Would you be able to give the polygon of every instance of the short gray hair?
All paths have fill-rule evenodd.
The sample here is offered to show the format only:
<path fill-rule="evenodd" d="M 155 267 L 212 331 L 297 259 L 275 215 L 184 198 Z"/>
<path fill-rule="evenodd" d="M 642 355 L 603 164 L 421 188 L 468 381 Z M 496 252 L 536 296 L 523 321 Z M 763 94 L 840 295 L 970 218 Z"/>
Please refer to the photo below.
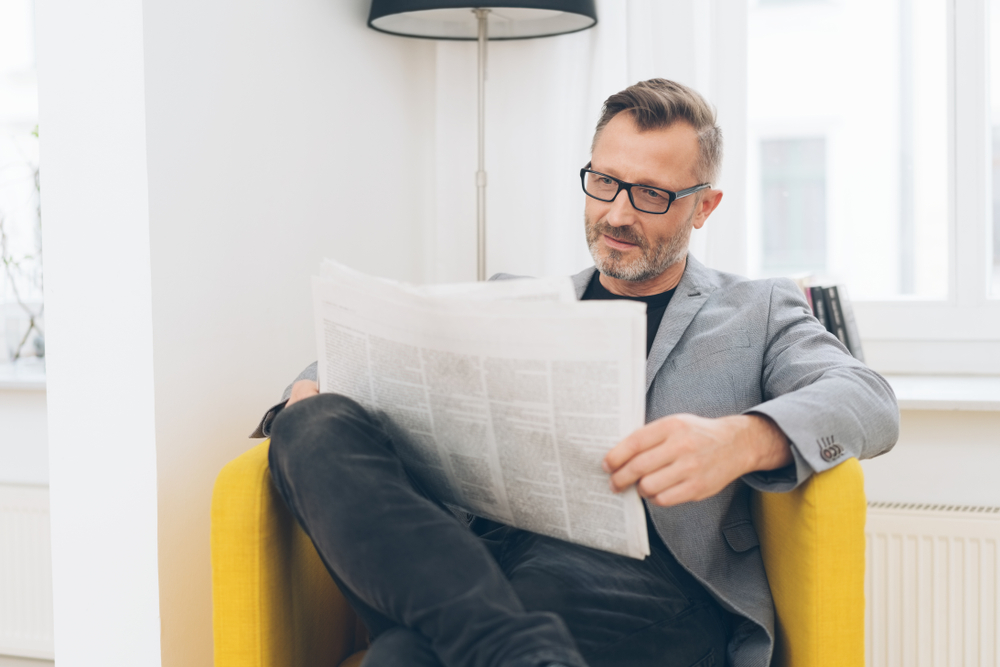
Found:
<path fill-rule="evenodd" d="M 592 148 L 603 129 L 613 117 L 623 112 L 629 112 L 640 131 L 664 128 L 678 121 L 687 122 L 696 130 L 699 142 L 699 162 L 696 168 L 696 177 L 707 183 L 716 183 L 720 173 L 723 154 L 723 140 L 721 128 L 716 124 L 716 111 L 698 92 L 679 83 L 660 78 L 655 78 L 637 83 L 609 97 L 605 102 L 595 132 Z"/>

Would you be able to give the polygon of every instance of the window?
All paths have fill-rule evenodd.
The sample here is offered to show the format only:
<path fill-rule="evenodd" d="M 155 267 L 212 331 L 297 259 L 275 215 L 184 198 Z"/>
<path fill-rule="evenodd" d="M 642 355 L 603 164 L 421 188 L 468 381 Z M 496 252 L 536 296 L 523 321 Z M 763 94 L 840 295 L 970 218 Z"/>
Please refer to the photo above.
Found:
<path fill-rule="evenodd" d="M 947 297 L 947 97 L 945 0 L 878 3 L 847 1 L 835 3 L 767 3 L 751 9 L 749 17 L 748 62 L 750 136 L 761 141 L 761 172 L 749 189 L 761 188 L 762 210 L 758 238 L 751 241 L 764 247 L 758 263 L 751 262 L 751 271 L 763 276 L 798 270 L 819 274 L 823 279 L 847 283 L 856 298 L 881 298 L 913 295 L 932 299 Z M 778 168 L 774 151 L 789 151 L 783 159 L 784 178 L 799 181 L 784 194 L 788 206 L 807 206 L 805 197 L 813 197 L 808 213 L 802 207 L 793 226 L 779 231 L 771 219 L 777 195 L 768 170 Z M 821 132 L 829 141 L 812 139 L 781 143 L 770 138 L 789 132 Z M 772 261 L 773 253 L 782 245 L 788 251 L 822 253 Z M 818 198 L 829 196 L 829 218 Z M 791 234 L 784 242 L 775 235 Z"/>
<path fill-rule="evenodd" d="M 44 355 L 44 341 L 42 331 L 42 281 L 40 207 L 38 173 L 37 102 L 33 36 L 33 3 L 29 0 L 14 0 L 0 3 L 0 363 Z"/>
<path fill-rule="evenodd" d="M 819 282 L 847 284 L 853 300 L 868 360 L 882 372 L 1000 374 L 1000 0 L 930 0 L 791 2 L 747 1 L 745 61 L 739 61 L 741 45 L 723 46 L 720 58 L 746 63 L 746 121 L 747 271 L 752 277 L 812 273 Z M 809 141 L 815 142 L 813 158 L 793 153 Z M 806 189 L 816 193 L 806 212 Z"/>

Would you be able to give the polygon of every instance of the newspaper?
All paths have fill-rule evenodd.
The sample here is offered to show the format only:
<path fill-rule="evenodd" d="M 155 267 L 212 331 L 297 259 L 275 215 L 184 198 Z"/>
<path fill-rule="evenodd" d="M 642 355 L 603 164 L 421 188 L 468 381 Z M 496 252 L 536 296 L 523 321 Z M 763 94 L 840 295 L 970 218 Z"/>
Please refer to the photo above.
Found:
<path fill-rule="evenodd" d="M 650 554 L 642 501 L 634 487 L 616 495 L 600 463 L 608 450 L 645 422 L 645 304 L 631 301 L 578 301 L 568 277 L 418 287 L 370 277 L 326 259 L 313 285 L 320 391 L 348 395 L 380 416 L 393 436 L 399 455 L 422 488 L 449 506 L 519 528 L 640 559 Z"/>

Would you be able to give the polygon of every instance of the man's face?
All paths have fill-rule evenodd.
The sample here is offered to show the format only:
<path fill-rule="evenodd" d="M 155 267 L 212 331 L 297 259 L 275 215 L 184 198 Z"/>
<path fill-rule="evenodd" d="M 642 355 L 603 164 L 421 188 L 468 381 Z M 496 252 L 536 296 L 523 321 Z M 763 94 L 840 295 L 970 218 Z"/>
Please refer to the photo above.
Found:
<path fill-rule="evenodd" d="M 692 228 L 700 228 L 708 214 L 699 216 L 702 193 L 676 200 L 665 215 L 640 212 L 631 205 L 627 194 L 623 189 L 613 202 L 603 202 L 586 196 L 585 221 L 587 242 L 598 270 L 611 278 L 632 282 L 644 282 L 657 277 L 673 265 L 685 258 Z M 698 136 L 693 127 L 685 122 L 676 122 L 668 127 L 640 132 L 629 114 L 625 112 L 613 117 L 597 138 L 592 154 L 592 169 L 629 182 L 653 186 L 675 192 L 699 184 L 695 171 L 699 156 Z"/>

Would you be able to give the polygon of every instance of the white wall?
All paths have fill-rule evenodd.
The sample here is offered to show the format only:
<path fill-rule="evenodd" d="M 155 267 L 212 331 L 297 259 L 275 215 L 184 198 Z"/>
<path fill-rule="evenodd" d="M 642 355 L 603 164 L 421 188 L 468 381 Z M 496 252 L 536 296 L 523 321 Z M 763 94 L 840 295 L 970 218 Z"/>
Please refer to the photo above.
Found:
<path fill-rule="evenodd" d="M 1000 506 L 1000 485 L 997 481 L 997 472 L 1000 468 L 1000 412 L 945 410 L 936 411 L 904 410 L 901 414 L 900 438 L 893 450 L 886 455 L 862 462 L 865 475 L 866 494 L 869 501 Z"/>
<path fill-rule="evenodd" d="M 159 517 L 160 587 L 163 665 L 190 667 L 210 664 L 211 636 L 208 508 L 213 481 L 220 467 L 252 444 L 246 436 L 299 370 L 315 358 L 309 283 L 323 257 L 332 257 L 368 272 L 407 280 L 420 280 L 433 129 L 434 43 L 386 36 L 366 28 L 368 2 L 316 0 L 247 3 L 230 0 L 145 1 L 144 38 Z"/>
<path fill-rule="evenodd" d="M 45 171 L 47 312 L 49 316 L 49 410 L 57 656 L 61 665 L 150 665 L 161 664 L 188 667 L 212 664 L 209 550 L 209 506 L 212 483 L 223 464 L 253 444 L 245 436 L 298 370 L 313 359 L 308 279 L 325 255 L 375 274 L 420 280 L 429 188 L 416 174 L 432 165 L 434 44 L 379 34 L 364 26 L 369 2 L 316 0 L 278 2 L 97 0 L 84 7 L 69 0 L 42 0 L 39 4 L 40 103 Z"/>

